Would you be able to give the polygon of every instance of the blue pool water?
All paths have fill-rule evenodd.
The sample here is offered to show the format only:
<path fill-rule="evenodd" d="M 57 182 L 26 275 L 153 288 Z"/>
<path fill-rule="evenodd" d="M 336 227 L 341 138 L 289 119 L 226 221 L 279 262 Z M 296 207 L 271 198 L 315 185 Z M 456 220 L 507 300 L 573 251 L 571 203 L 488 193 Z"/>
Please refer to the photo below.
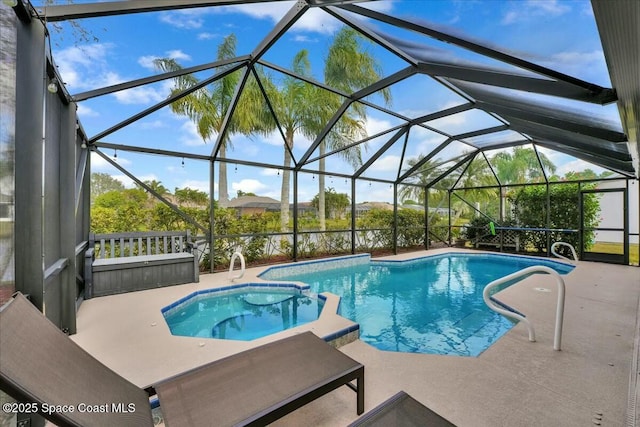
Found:
<path fill-rule="evenodd" d="M 360 339 L 382 350 L 404 352 L 477 356 L 510 329 L 514 323 L 489 309 L 483 302 L 482 293 L 485 286 L 496 279 L 533 265 L 547 265 L 564 275 L 572 270 L 573 266 L 542 259 L 488 254 L 449 254 L 426 257 L 409 261 L 374 261 L 359 266 L 288 275 L 278 279 L 298 281 L 308 284 L 314 293 L 331 292 L 341 297 L 340 314 L 360 324 Z"/>
<path fill-rule="evenodd" d="M 317 319 L 323 307 L 323 300 L 303 295 L 298 290 L 269 288 L 244 288 L 229 292 L 213 292 L 194 294 L 189 298 L 174 307 L 163 308 L 163 315 L 173 335 L 239 340 L 251 340 L 304 324 Z"/>

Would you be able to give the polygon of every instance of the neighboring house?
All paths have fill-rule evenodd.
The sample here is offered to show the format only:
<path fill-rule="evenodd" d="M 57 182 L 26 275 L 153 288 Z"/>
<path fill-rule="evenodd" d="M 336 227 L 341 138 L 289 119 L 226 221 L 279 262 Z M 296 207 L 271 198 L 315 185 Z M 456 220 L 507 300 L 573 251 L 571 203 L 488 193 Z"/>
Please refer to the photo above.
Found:
<path fill-rule="evenodd" d="M 359 218 L 367 212 L 371 210 L 377 209 L 382 210 L 394 210 L 393 204 L 385 202 L 365 202 L 363 203 L 356 204 L 355 208 L 355 212 L 356 218 Z"/>
<path fill-rule="evenodd" d="M 317 211 L 315 207 L 313 206 L 311 202 L 301 202 L 299 203 L 298 204 L 298 215 L 309 214 L 317 215 Z M 293 210 L 293 204 L 290 204 L 290 212 L 294 211 Z"/>
<path fill-rule="evenodd" d="M 236 210 L 238 214 L 238 216 L 247 215 L 259 214 L 267 212 L 280 212 L 280 201 L 269 197 L 259 196 L 242 196 L 230 200 L 227 207 Z M 309 213 L 316 214 L 317 212 L 310 202 L 300 202 L 298 205 L 298 214 L 302 214 Z M 293 209 L 293 204 L 290 204 L 290 213 Z"/>
<path fill-rule="evenodd" d="M 238 215 L 238 216 L 247 215 L 259 214 L 267 212 L 280 212 L 280 201 L 269 197 L 257 196 L 242 196 L 229 200 L 227 208 L 236 210 Z"/>

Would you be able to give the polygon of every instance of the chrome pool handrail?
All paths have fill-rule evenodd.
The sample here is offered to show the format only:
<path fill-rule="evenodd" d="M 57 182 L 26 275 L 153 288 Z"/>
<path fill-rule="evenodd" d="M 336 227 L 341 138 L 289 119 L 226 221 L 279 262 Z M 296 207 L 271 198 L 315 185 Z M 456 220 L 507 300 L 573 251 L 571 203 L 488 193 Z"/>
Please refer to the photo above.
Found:
<path fill-rule="evenodd" d="M 551 245 L 551 253 L 555 256 L 559 258 L 567 260 L 573 263 L 578 262 L 578 258 L 575 248 L 570 244 L 566 242 L 558 241 Z M 555 250 L 559 246 L 567 246 L 570 250 L 573 257 L 573 260 L 560 254 Z"/>
<path fill-rule="evenodd" d="M 531 322 L 523 315 L 505 309 L 501 307 L 490 298 L 492 298 L 489 294 L 492 289 L 508 282 L 523 278 L 536 273 L 544 273 L 549 274 L 555 277 L 558 288 L 558 293 L 553 350 L 561 350 L 561 342 L 563 321 L 565 294 L 565 283 L 559 273 L 549 267 L 540 265 L 536 265 L 521 270 L 493 281 L 486 286 L 483 291 L 483 299 L 486 305 L 492 310 L 509 318 L 515 319 L 524 323 L 527 328 L 529 336 L 529 341 L 536 342 L 535 331 Z"/>
<path fill-rule="evenodd" d="M 242 278 L 245 272 L 245 261 L 244 257 L 241 252 L 237 251 L 232 254 L 230 262 L 229 271 L 229 278 L 233 281 Z M 240 262 L 240 271 L 238 275 L 233 276 L 233 270 L 236 258 L 239 258 Z"/>

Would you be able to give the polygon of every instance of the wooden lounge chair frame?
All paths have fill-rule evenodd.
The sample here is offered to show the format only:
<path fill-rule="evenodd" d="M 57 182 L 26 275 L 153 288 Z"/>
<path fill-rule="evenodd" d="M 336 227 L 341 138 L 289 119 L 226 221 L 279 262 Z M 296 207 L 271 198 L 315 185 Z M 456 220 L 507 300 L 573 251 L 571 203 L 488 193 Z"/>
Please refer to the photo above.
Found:
<path fill-rule="evenodd" d="M 65 335 L 19 292 L 12 300 L 0 309 L 0 388 L 20 402 L 32 404 L 27 411 L 37 412 L 58 426 L 153 426 L 148 392 L 156 390 L 166 426 L 199 425 L 266 425 L 344 384 L 357 391 L 357 414 L 364 412 L 364 366 L 331 346 L 310 332 L 302 333 L 221 359 L 160 382 L 144 390 L 134 385 L 101 363 Z"/>

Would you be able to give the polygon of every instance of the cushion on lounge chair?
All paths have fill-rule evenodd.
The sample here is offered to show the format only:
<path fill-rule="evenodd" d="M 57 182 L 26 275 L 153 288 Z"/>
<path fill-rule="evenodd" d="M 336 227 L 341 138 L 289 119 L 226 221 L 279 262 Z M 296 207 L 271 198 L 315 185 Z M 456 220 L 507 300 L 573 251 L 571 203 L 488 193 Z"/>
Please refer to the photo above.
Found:
<path fill-rule="evenodd" d="M 134 427 L 153 426 L 152 416 L 147 393 L 108 368 L 80 347 L 61 331 L 21 294 L 17 295 L 0 310 L 0 387 L 15 398 L 23 402 L 36 402 L 41 410 L 48 412 L 52 409 L 49 405 L 69 405 L 44 416 L 58 426 L 129 426 Z M 109 412 L 98 412 L 108 408 Z"/>
<path fill-rule="evenodd" d="M 370 426 L 387 427 L 455 427 L 455 425 L 431 410 L 413 398 L 404 391 L 401 391 L 396 394 L 387 400 L 365 414 L 347 427 L 366 427 Z"/>

